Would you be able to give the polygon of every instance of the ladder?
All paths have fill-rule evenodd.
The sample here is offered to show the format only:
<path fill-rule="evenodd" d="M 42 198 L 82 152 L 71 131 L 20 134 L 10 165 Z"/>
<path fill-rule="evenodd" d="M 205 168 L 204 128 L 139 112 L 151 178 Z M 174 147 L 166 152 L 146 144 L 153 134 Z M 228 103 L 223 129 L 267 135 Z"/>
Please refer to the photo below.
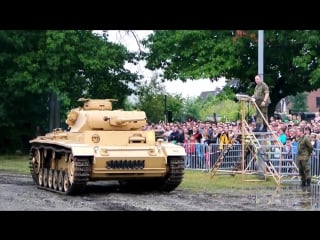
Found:
<path fill-rule="evenodd" d="M 257 160 L 262 161 L 265 170 L 264 175 L 272 176 L 278 185 L 280 184 L 284 176 L 288 176 L 289 175 L 294 177 L 298 175 L 298 169 L 294 161 L 288 157 L 286 158 L 285 148 L 279 140 L 278 136 L 275 134 L 260 110 L 256 103 L 250 96 L 241 94 L 237 94 L 236 97 L 241 103 L 242 127 L 242 138 L 244 142 L 241 144 L 249 144 L 253 147 L 255 154 L 256 159 L 252 158 L 246 169 L 247 170 L 250 166 L 253 160 Z M 264 123 L 267 128 L 267 132 L 252 132 L 250 127 L 245 119 L 245 103 L 253 105 L 263 120 Z"/>
<path fill-rule="evenodd" d="M 213 178 L 218 169 L 222 163 L 226 154 L 227 154 L 232 147 L 232 146 L 234 142 L 229 143 L 231 144 L 225 145 L 224 146 L 224 147 L 220 153 L 220 154 L 217 160 L 212 168 L 210 172 L 210 177 Z"/>

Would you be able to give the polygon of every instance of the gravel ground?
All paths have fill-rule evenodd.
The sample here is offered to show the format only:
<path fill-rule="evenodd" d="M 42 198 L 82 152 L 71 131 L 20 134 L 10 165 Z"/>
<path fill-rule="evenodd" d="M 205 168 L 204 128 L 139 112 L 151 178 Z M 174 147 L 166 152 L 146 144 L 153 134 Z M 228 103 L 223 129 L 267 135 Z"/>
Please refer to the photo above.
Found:
<path fill-rule="evenodd" d="M 0 210 L 3 211 L 243 211 L 256 211 L 319 210 L 320 206 L 319 185 L 312 185 L 311 192 L 303 192 L 298 185 L 285 186 L 277 188 L 249 189 L 245 188 L 238 190 L 221 190 L 212 193 L 204 192 L 199 192 L 195 193 L 185 189 L 179 188 L 169 193 L 149 192 L 126 192 L 119 186 L 117 182 L 89 182 L 83 195 L 77 196 L 68 196 L 61 194 L 51 192 L 37 188 L 33 182 L 31 176 L 27 175 L 14 174 L 5 172 L 0 172 Z"/>

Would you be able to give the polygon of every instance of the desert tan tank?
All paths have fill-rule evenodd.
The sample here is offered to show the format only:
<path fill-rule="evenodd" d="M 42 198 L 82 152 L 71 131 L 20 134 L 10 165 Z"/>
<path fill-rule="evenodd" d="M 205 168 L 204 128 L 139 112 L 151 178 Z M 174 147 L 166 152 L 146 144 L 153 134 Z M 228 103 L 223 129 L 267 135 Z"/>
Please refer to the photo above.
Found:
<path fill-rule="evenodd" d="M 165 142 L 161 139 L 156 139 L 154 130 L 143 130 L 148 121 L 144 111 L 136 111 L 112 110 L 112 99 L 79 99 L 84 106 L 70 110 L 66 120 L 69 130 L 55 129 L 43 136 L 39 136 L 34 139 L 30 140 L 31 147 L 30 152 L 30 171 L 35 184 L 40 188 L 65 194 L 74 195 L 83 193 L 88 181 L 118 180 L 121 185 L 129 187 L 139 187 L 151 190 L 171 191 L 178 187 L 183 178 L 185 150 L 181 146 Z"/>

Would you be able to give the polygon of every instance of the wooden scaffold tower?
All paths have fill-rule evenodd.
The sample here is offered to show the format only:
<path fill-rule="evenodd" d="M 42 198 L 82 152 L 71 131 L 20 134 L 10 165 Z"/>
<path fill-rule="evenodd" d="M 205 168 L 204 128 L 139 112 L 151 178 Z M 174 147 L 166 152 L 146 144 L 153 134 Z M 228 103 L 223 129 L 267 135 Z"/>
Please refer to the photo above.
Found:
<path fill-rule="evenodd" d="M 271 176 L 279 186 L 280 185 L 284 177 L 290 177 L 293 179 L 298 176 L 298 169 L 294 161 L 290 158 L 286 157 L 285 147 L 283 146 L 278 137 L 270 126 L 257 105 L 250 96 L 242 94 L 237 94 L 236 97 L 240 101 L 241 109 L 241 157 L 237 163 L 237 169 L 236 173 L 247 174 L 257 174 L 265 176 L 263 177 Z M 266 132 L 253 132 L 246 119 L 246 108 L 249 103 L 254 107 L 263 120 L 267 130 Z M 211 179 L 213 178 L 224 160 L 225 156 L 231 148 L 233 144 L 230 144 L 224 147 L 210 172 Z M 245 154 L 248 149 L 251 153 L 252 157 L 249 161 L 245 161 Z M 258 160 L 260 164 L 256 164 Z"/>

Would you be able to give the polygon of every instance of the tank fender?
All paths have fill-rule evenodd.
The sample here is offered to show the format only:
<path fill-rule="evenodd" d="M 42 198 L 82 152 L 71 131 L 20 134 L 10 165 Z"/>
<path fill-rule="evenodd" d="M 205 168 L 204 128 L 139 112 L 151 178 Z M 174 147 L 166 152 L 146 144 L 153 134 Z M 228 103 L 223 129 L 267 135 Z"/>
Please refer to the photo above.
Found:
<path fill-rule="evenodd" d="M 72 146 L 71 148 L 73 156 L 93 156 L 94 154 L 94 147 L 92 146 Z"/>
<path fill-rule="evenodd" d="M 180 146 L 174 144 L 170 145 L 172 144 L 163 146 L 167 156 L 186 156 L 186 153 L 184 148 Z"/>

